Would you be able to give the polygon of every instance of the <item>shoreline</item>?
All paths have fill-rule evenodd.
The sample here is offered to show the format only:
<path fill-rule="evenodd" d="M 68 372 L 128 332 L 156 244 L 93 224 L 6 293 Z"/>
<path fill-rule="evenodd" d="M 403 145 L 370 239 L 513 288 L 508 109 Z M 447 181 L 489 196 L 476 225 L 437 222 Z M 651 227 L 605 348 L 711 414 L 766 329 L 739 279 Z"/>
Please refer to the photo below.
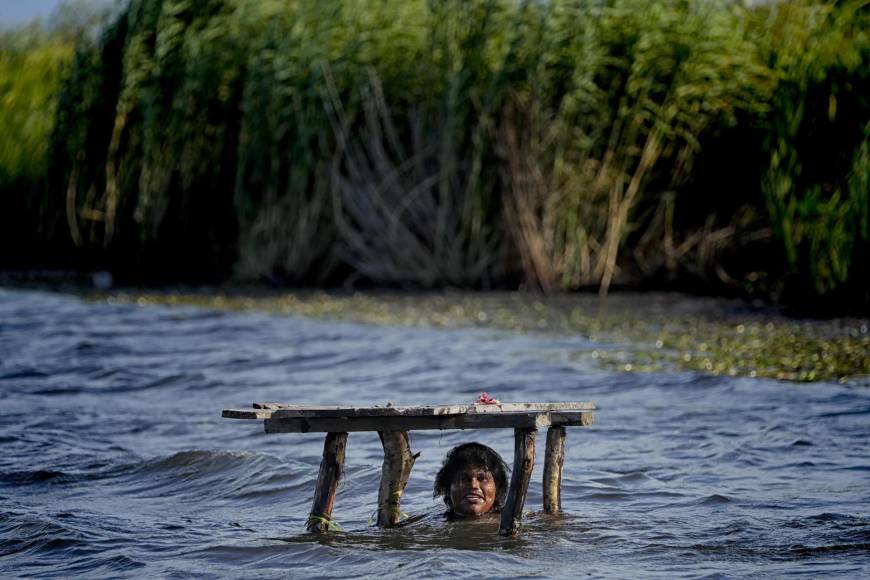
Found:
<path fill-rule="evenodd" d="M 521 333 L 539 333 L 580 337 L 590 342 L 589 348 L 569 353 L 570 358 L 590 361 L 603 368 L 623 372 L 698 371 L 706 374 L 769 378 L 791 382 L 837 381 L 841 383 L 870 385 L 870 318 L 846 317 L 823 319 L 794 316 L 781 308 L 730 298 L 699 296 L 674 292 L 619 291 L 603 299 L 594 294 L 574 293 L 535 294 L 512 291 L 407 291 L 384 289 L 354 290 L 281 289 L 238 285 L 185 287 L 113 288 L 104 276 L 74 273 L 70 278 L 11 283 L 8 276 L 0 276 L 0 288 L 37 289 L 78 295 L 91 302 L 202 308 L 231 311 L 249 311 L 387 326 L 440 328 L 490 328 Z"/>

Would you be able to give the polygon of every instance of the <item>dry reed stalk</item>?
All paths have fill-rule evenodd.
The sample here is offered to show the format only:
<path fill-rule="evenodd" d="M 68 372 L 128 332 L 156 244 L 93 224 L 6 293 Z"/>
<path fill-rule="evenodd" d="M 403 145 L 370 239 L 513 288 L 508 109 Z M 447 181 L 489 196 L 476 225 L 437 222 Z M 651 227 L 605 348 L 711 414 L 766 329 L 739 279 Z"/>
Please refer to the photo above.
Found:
<path fill-rule="evenodd" d="M 342 258 L 362 275 L 380 281 L 429 287 L 447 284 L 465 286 L 473 285 L 486 278 L 498 252 L 495 240 L 474 230 L 473 223 L 482 221 L 474 209 L 470 169 L 458 160 L 449 132 L 450 119 L 435 117 L 434 128 L 429 117 L 412 108 L 403 124 L 409 143 L 403 142 L 377 77 L 373 73 L 363 92 L 361 120 L 347 115 L 327 69 L 325 75 L 331 88 L 329 105 L 337 146 L 330 177 L 336 228 L 343 246 Z"/>
<path fill-rule="evenodd" d="M 122 136 L 127 124 L 127 114 L 116 116 L 105 164 L 105 186 L 101 202 L 105 215 L 103 244 L 107 247 L 111 242 L 115 228 L 115 219 L 118 205 L 119 189 L 118 181 L 119 165 L 118 157 L 120 153 Z"/>
<path fill-rule="evenodd" d="M 641 188 L 642 183 L 652 165 L 657 161 L 660 153 L 660 137 L 658 131 L 654 129 L 648 136 L 637 167 L 634 172 L 626 192 L 622 195 L 622 180 L 617 181 L 618 187 L 611 189 L 611 198 L 603 259 L 600 263 L 602 271 L 598 293 L 602 296 L 606 296 L 615 274 L 618 253 L 625 236 L 625 230 L 630 212 L 634 206 Z"/>
<path fill-rule="evenodd" d="M 74 245 L 81 246 L 82 242 L 81 234 L 78 226 L 78 222 L 76 214 L 76 203 L 78 175 L 78 165 L 74 163 L 68 182 L 65 199 L 65 206 L 67 222 Z"/>
<path fill-rule="evenodd" d="M 570 289 L 599 283 L 605 268 L 606 244 L 599 243 L 599 237 L 606 237 L 608 221 L 599 194 L 610 184 L 610 195 L 606 202 L 611 215 L 620 208 L 614 203 L 622 180 L 614 178 L 611 166 L 614 156 L 612 152 L 601 162 L 589 159 L 578 162 L 569 169 L 557 169 L 557 163 L 533 143 L 531 136 L 522 139 L 518 136 L 516 116 L 512 110 L 506 117 L 501 128 L 499 148 L 506 167 L 506 181 L 509 185 L 505 207 L 506 221 L 519 249 L 527 284 L 548 291 Z M 522 125 L 521 130 L 528 135 L 530 120 L 528 125 Z"/>
<path fill-rule="evenodd" d="M 325 217 L 331 212 L 329 193 L 325 188 L 317 189 L 304 199 L 298 199 L 294 192 L 287 192 L 280 198 L 271 187 L 252 220 L 246 227 L 240 243 L 242 247 L 236 269 L 236 275 L 243 279 L 257 279 L 270 276 L 277 273 L 298 280 L 304 280 L 309 273 L 322 280 L 332 272 L 332 261 L 330 255 L 332 240 Z"/>
<path fill-rule="evenodd" d="M 557 289 L 557 271 L 553 258 L 552 244 L 546 239 L 546 229 L 542 222 L 546 217 L 540 217 L 542 210 L 542 203 L 547 197 L 549 192 L 541 174 L 532 171 L 530 165 L 530 156 L 524 155 L 519 146 L 515 126 L 511 123 L 506 123 L 502 131 L 502 144 L 507 161 L 510 186 L 505 207 L 508 227 L 516 240 L 519 249 L 527 284 L 547 292 Z"/>

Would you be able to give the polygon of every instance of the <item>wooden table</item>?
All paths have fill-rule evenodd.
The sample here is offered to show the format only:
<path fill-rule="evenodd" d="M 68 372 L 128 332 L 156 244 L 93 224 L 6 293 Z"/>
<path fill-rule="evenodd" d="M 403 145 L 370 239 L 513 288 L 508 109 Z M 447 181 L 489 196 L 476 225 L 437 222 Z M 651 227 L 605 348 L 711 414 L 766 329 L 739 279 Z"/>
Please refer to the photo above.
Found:
<path fill-rule="evenodd" d="M 337 487 L 343 468 L 348 432 L 377 431 L 385 450 L 378 500 L 378 525 L 388 527 L 398 525 L 401 515 L 400 502 L 416 457 L 410 450 L 408 430 L 513 428 L 515 435 L 513 470 L 506 502 L 501 514 L 500 535 L 514 535 L 519 530 L 524 503 L 535 459 L 535 441 L 538 428 L 548 427 L 543 480 L 543 500 L 545 513 L 555 513 L 561 510 L 561 484 L 567 426 L 588 426 L 593 423 L 595 407 L 593 403 L 577 402 L 451 405 L 402 407 L 392 405 L 364 407 L 287 404 L 283 403 L 255 403 L 251 409 L 224 409 L 222 417 L 237 419 L 263 420 L 266 433 L 293 433 L 326 432 L 326 438 L 311 512 L 307 525 L 311 532 L 329 531 Z"/>

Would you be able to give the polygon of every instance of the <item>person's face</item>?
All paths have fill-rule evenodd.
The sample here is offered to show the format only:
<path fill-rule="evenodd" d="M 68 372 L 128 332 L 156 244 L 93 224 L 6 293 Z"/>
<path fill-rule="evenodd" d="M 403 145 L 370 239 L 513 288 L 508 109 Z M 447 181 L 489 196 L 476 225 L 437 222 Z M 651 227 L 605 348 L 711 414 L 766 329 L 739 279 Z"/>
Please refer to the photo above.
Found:
<path fill-rule="evenodd" d="M 454 512 L 462 516 L 479 516 L 491 511 L 495 503 L 497 492 L 496 486 L 493 476 L 488 470 L 478 467 L 468 467 L 456 474 L 450 488 L 450 497 Z"/>

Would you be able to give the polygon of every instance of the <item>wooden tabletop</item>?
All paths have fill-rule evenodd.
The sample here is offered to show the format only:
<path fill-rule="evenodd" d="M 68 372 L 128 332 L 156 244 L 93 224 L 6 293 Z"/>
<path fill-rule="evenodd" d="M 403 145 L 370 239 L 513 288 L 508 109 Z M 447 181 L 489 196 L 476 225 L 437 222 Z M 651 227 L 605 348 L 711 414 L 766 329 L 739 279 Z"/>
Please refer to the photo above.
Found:
<path fill-rule="evenodd" d="M 282 403 L 254 403 L 251 409 L 223 409 L 223 418 L 265 420 L 266 432 L 338 432 L 361 431 L 395 431 L 429 429 L 510 428 L 540 428 L 554 425 L 579 426 L 590 426 L 594 419 L 595 404 L 588 402 L 563 402 L 537 403 L 520 402 L 516 403 L 412 406 L 380 405 L 363 407 Z"/>

